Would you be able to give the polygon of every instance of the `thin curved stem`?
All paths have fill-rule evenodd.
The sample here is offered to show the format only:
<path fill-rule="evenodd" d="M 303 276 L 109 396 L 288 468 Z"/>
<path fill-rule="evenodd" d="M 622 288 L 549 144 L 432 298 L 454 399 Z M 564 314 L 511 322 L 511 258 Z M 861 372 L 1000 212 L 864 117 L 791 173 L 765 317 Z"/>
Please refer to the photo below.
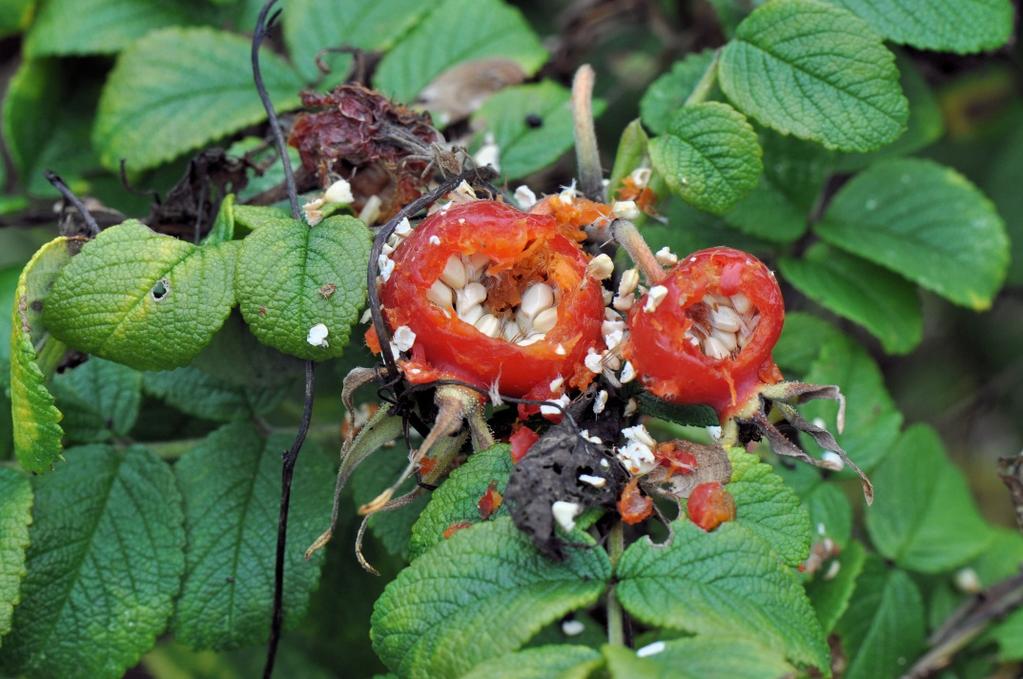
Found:
<path fill-rule="evenodd" d="M 580 189 L 587 198 L 601 202 L 604 197 L 603 176 L 594 124 L 592 109 L 592 94 L 596 75 L 590 65 L 584 64 L 577 70 L 573 80 L 572 93 L 572 104 L 577 165 Z"/>
<path fill-rule="evenodd" d="M 100 233 L 100 229 L 96 221 L 84 204 L 71 190 L 60 176 L 50 170 L 45 170 L 44 176 L 50 184 L 60 192 L 64 199 L 72 205 L 78 211 L 88 228 L 90 236 L 94 237 Z"/>

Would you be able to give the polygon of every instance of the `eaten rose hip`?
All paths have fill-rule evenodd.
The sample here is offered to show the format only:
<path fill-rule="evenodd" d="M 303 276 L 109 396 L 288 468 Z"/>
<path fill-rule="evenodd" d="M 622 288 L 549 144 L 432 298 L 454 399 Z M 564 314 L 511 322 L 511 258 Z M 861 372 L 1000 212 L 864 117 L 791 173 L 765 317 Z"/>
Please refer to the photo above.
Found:
<path fill-rule="evenodd" d="M 751 255 L 731 248 L 719 247 L 696 252 L 679 263 L 648 294 L 647 298 L 633 307 L 629 324 L 631 335 L 626 347 L 626 355 L 636 368 L 646 388 L 659 397 L 677 403 L 711 405 L 725 419 L 744 404 L 760 384 L 780 382 L 781 376 L 770 355 L 782 329 L 784 308 L 781 292 L 773 275 L 764 264 Z"/>
<path fill-rule="evenodd" d="M 405 378 L 417 384 L 451 377 L 486 388 L 496 383 L 501 394 L 545 399 L 569 386 L 582 386 L 592 378 L 582 362 L 589 349 L 600 343 L 603 312 L 601 284 L 586 272 L 588 256 L 565 234 L 557 219 L 550 215 L 527 214 L 501 202 L 479 200 L 452 206 L 427 217 L 390 256 L 394 263 L 380 294 L 386 320 L 396 336 L 403 325 L 414 333 L 410 359 L 402 362 Z"/>
<path fill-rule="evenodd" d="M 734 520 L 736 516 L 736 506 L 733 496 L 718 482 L 709 482 L 698 485 L 692 492 L 687 501 L 687 511 L 691 520 L 705 531 L 712 531 L 721 524 L 725 522 Z"/>

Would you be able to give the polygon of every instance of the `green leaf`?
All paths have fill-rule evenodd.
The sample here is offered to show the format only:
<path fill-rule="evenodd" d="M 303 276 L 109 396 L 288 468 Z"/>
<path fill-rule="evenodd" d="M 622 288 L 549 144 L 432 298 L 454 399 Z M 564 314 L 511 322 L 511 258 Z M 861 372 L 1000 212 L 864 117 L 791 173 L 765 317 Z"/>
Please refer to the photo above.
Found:
<path fill-rule="evenodd" d="M 375 87 L 399 101 L 408 102 L 445 70 L 460 63 L 485 58 L 501 58 L 516 62 L 529 77 L 547 60 L 547 54 L 533 31 L 517 9 L 511 7 L 501 0 L 444 0 L 381 60 L 374 78 Z"/>
<path fill-rule="evenodd" d="M 686 201 L 697 208 L 717 214 L 723 214 L 755 187 L 762 169 L 761 152 L 755 132 L 743 116 L 725 103 L 707 102 L 681 108 L 669 121 L 667 133 L 650 141 L 649 150 L 653 168 L 662 176 L 669 187 Z"/>
<path fill-rule="evenodd" d="M 16 470 L 0 467 L 0 646 L 2 646 L 2 639 L 11 629 L 13 609 L 20 601 L 20 584 L 26 573 L 26 550 L 29 545 L 29 526 L 32 522 L 33 493 L 28 477 Z"/>
<path fill-rule="evenodd" d="M 523 650 L 501 656 L 477 665 L 461 679 L 547 679 L 554 677 L 561 679 L 585 679 L 602 664 L 601 655 L 596 650 L 583 646 L 566 644 L 542 646 Z"/>
<path fill-rule="evenodd" d="M 289 447 L 292 435 L 276 434 L 264 440 L 250 424 L 238 422 L 224 425 L 178 461 L 174 469 L 184 500 L 187 541 L 185 575 L 173 624 L 175 637 L 194 648 L 230 648 L 264 642 L 269 627 L 272 609 L 277 522 L 281 493 L 281 452 Z M 287 625 L 294 625 L 304 616 L 310 595 L 318 583 L 322 558 L 304 560 L 304 549 L 317 537 L 329 514 L 333 486 L 331 465 L 326 456 L 307 442 L 297 463 L 293 483 L 285 568 L 284 607 Z"/>
<path fill-rule="evenodd" d="M 58 375 L 53 380 L 52 389 L 64 414 L 63 427 L 69 439 L 78 442 L 97 442 L 107 440 L 113 435 L 126 436 L 131 430 L 138 416 L 141 397 L 142 374 L 126 366 L 92 357 L 82 365 Z"/>
<path fill-rule="evenodd" d="M 235 231 L 235 216 L 234 212 L 236 199 L 234 194 L 228 194 L 221 202 L 217 215 L 209 232 L 202 240 L 202 245 L 214 245 L 223 242 L 233 240 Z"/>
<path fill-rule="evenodd" d="M 1004 220 L 1009 234 L 1011 253 L 1011 266 L 1006 280 L 1009 285 L 1023 286 L 1023 192 L 1019 191 L 1018 178 L 1023 175 L 1023 117 L 1017 117 L 1014 129 L 1005 139 L 1001 149 L 990 162 L 986 179 L 983 185 L 985 191 L 996 204 L 998 212 Z"/>
<path fill-rule="evenodd" d="M 663 641 L 663 649 L 645 657 L 638 657 L 636 651 L 619 646 L 604 646 L 603 651 L 612 678 L 619 679 L 701 679 L 707 677 L 728 677 L 732 679 L 763 679 L 767 677 L 796 676 L 795 670 L 775 651 L 750 638 L 711 635 Z"/>
<path fill-rule="evenodd" d="M 378 450 L 361 461 L 352 476 L 353 497 L 356 506 L 361 506 L 371 501 L 390 486 L 408 464 L 408 450 L 403 446 L 397 446 L 384 450 Z M 388 553 L 405 561 L 410 560 L 410 539 L 413 526 L 430 499 L 428 495 L 422 495 L 407 505 L 391 511 L 377 513 L 369 518 L 368 528 Z M 416 489 L 416 478 L 409 478 L 395 493 L 396 498 Z"/>
<path fill-rule="evenodd" d="M 988 587 L 1003 579 L 1014 576 L 1023 566 L 1023 538 L 1018 531 L 995 526 L 993 531 L 994 539 L 971 566 L 974 568 L 983 586 Z M 1008 662 L 1023 660 L 1023 609 L 1017 608 L 1002 620 L 996 623 L 978 639 L 978 645 L 992 640 L 999 645 L 999 661 Z"/>
<path fill-rule="evenodd" d="M 642 122 L 650 130 L 656 134 L 663 134 L 668 130 L 672 117 L 685 103 L 708 68 L 714 62 L 715 50 L 705 50 L 700 52 L 688 54 L 685 58 L 673 64 L 671 70 L 658 77 L 644 92 L 639 105 Z"/>
<path fill-rule="evenodd" d="M 122 157 L 133 171 L 151 168 L 221 137 L 263 120 L 265 113 L 254 88 L 250 62 L 250 40 L 240 36 L 207 28 L 182 29 L 171 28 L 150 33 L 121 52 L 103 90 L 93 136 L 103 164 L 109 169 L 116 169 Z M 262 73 L 272 100 L 278 111 L 296 107 L 302 81 L 281 58 L 266 49 L 261 55 Z"/>
<path fill-rule="evenodd" d="M 12 317 L 10 381 L 10 394 L 15 454 L 24 470 L 39 473 L 48 471 L 61 454 L 63 432 L 59 423 L 63 415 L 55 406 L 53 397 L 46 387 L 46 376 L 53 366 L 48 366 L 46 371 L 40 367 L 37 349 L 45 344 L 48 351 L 63 354 L 63 345 L 45 334 L 39 308 L 49 307 L 51 287 L 61 271 L 68 263 L 80 243 L 60 236 L 39 249 L 25 266 L 19 277 Z"/>
<path fill-rule="evenodd" d="M 341 356 L 366 297 L 366 273 L 371 242 L 369 231 L 360 220 L 346 216 L 334 216 L 310 228 L 296 219 L 264 226 L 245 237 L 237 269 L 235 288 L 241 311 L 252 332 L 260 341 L 285 353 L 305 359 L 322 360 Z M 324 323 L 328 328 L 327 346 L 313 346 L 307 340 L 310 327 Z M 336 286 L 330 295 L 320 291 L 327 285 Z"/>
<path fill-rule="evenodd" d="M 817 615 L 826 634 L 831 633 L 837 623 L 849 606 L 858 578 L 863 569 L 867 556 L 866 552 L 859 542 L 851 541 L 835 560 L 826 562 L 807 587 L 807 593 L 816 611 Z M 837 573 L 828 578 L 833 563 L 839 564 Z"/>
<path fill-rule="evenodd" d="M 545 80 L 540 83 L 509 87 L 489 97 L 471 117 L 472 127 L 479 131 L 476 137 L 476 145 L 481 144 L 486 132 L 492 134 L 499 149 L 499 162 L 501 175 L 511 180 L 524 177 L 553 163 L 566 151 L 573 147 L 573 124 L 569 90 L 554 82 Z M 543 123 L 538 127 L 532 127 L 525 122 L 529 115 L 538 115 Z M 604 102 L 598 99 L 593 102 L 594 116 L 599 116 L 605 108 Z"/>
<path fill-rule="evenodd" d="M 807 230 L 807 217 L 787 197 L 784 193 L 773 185 L 766 175 L 762 175 L 754 188 L 730 210 L 723 216 L 727 223 L 745 233 L 774 242 L 789 243 L 798 239 Z"/>
<path fill-rule="evenodd" d="M 443 540 L 443 533 L 451 525 L 458 522 L 478 523 L 481 519 L 477 503 L 493 482 L 496 491 L 503 495 L 513 467 L 509 446 L 503 443 L 471 455 L 466 462 L 451 473 L 447 480 L 433 493 L 429 503 L 412 528 L 410 551 L 413 560 Z M 491 518 L 507 515 L 507 509 L 503 503 Z"/>
<path fill-rule="evenodd" d="M 290 224 L 293 220 L 289 214 L 283 210 L 273 207 L 246 205 L 237 205 L 232 208 L 236 225 L 242 227 L 247 231 L 255 231 L 265 226 L 280 225 L 286 223 Z"/>
<path fill-rule="evenodd" d="M 888 567 L 877 557 L 869 556 L 859 577 L 848 608 L 838 623 L 836 630 L 850 664 L 843 676 L 849 679 L 882 679 L 904 675 L 907 665 L 923 650 L 924 630 L 924 610 L 922 598 L 912 579 L 903 571 Z"/>
<path fill-rule="evenodd" d="M 317 54 L 324 48 L 344 46 L 371 52 L 383 52 L 388 50 L 410 29 L 418 23 L 432 5 L 418 0 L 378 0 L 374 2 L 359 0 L 292 0 L 283 15 L 284 37 L 292 62 L 307 82 L 316 81 L 323 77 L 316 65 Z M 351 56 L 323 55 L 332 70 L 328 82 L 342 82 L 351 66 Z"/>
<path fill-rule="evenodd" d="M 185 0 L 164 0 L 158 3 L 147 0 L 44 0 L 25 38 L 24 48 L 26 56 L 102 54 L 115 53 L 152 30 L 169 26 L 197 23 L 210 18 L 203 8 Z"/>
<path fill-rule="evenodd" d="M 716 412 L 708 406 L 700 405 L 676 404 L 660 399 L 645 391 L 640 391 L 635 397 L 640 413 L 685 426 L 718 426 L 720 423 Z"/>
<path fill-rule="evenodd" d="M 816 541 L 829 537 L 839 548 L 843 548 L 849 543 L 852 533 L 852 509 L 846 496 L 836 485 L 828 483 L 821 483 L 812 488 L 805 496 L 804 501 L 809 512 L 812 532 Z"/>
<path fill-rule="evenodd" d="M 635 170 L 641 167 L 647 159 L 648 145 L 648 137 L 640 121 L 636 119 L 631 122 L 624 128 L 620 137 L 606 195 L 613 197 L 621 187 L 624 180 Z"/>
<path fill-rule="evenodd" d="M 225 422 L 269 413 L 280 404 L 287 393 L 286 389 L 276 386 L 250 387 L 229 383 L 192 366 L 187 366 L 171 371 L 148 372 L 143 375 L 144 390 L 184 413 L 209 420 Z"/>
<path fill-rule="evenodd" d="M 120 452 L 104 444 L 68 449 L 66 462 L 51 474 L 35 478 L 35 500 L 27 561 L 27 575 L 22 584 L 22 601 L 15 610 L 13 628 L 0 653 L 0 666 L 7 672 L 37 676 L 119 677 L 152 647 L 171 615 L 184 566 L 185 535 L 182 528 L 181 499 L 169 466 L 137 445 Z"/>
<path fill-rule="evenodd" d="M 890 269 L 956 303 L 980 310 L 988 308 L 1006 275 L 1009 259 L 1009 245 L 1004 226 L 990 201 L 965 178 L 953 170 L 923 159 L 897 159 L 878 163 L 857 176 L 838 192 L 816 230 L 825 241 Z"/>
<path fill-rule="evenodd" d="M 833 4 L 842 5 L 866 21 L 873 29 L 887 40 L 927 50 L 949 51 L 961 54 L 991 50 L 1005 45 L 1012 35 L 1014 12 L 1011 0 L 930 0 L 924 3 L 907 5 L 899 0 L 827 0 Z"/>
<path fill-rule="evenodd" d="M 908 104 L 900 89 L 893 56 L 864 22 L 842 9 L 814 0 L 775 0 L 758 8 L 738 26 L 733 40 L 723 50 L 719 68 L 719 83 L 726 96 L 741 110 L 776 131 L 819 142 L 828 148 L 850 151 L 871 151 L 893 141 L 907 128 Z"/>
<path fill-rule="evenodd" d="M 0 269 L 0 361 L 9 361 L 10 357 L 11 345 L 12 318 L 17 287 L 22 265 L 20 264 Z"/>
<path fill-rule="evenodd" d="M 766 544 L 747 527 L 735 522 L 727 522 L 708 534 L 688 520 L 673 522 L 674 537 L 670 545 L 656 546 L 647 538 L 642 538 L 627 549 L 618 563 L 616 593 L 624 608 L 643 623 L 707 635 L 744 635 L 753 628 L 766 645 L 782 649 L 791 661 L 828 668 L 828 650 L 819 624 L 793 569 L 783 565 Z"/>
<path fill-rule="evenodd" d="M 876 501 L 866 516 L 867 529 L 874 544 L 880 553 L 904 568 L 927 573 L 935 573 L 959 566 L 977 556 L 991 541 L 993 534 L 977 510 L 961 472 L 949 461 L 938 435 L 926 425 L 916 424 L 905 431 L 884 463 L 878 467 L 874 475 Z"/>
<path fill-rule="evenodd" d="M 897 409 L 886 389 L 881 371 L 867 352 L 853 340 L 846 337 L 837 337 L 824 345 L 819 356 L 805 377 L 805 381 L 814 384 L 838 384 L 846 398 L 846 419 L 844 432 L 835 434 L 837 441 L 862 470 L 868 473 L 887 455 L 899 432 L 902 422 L 902 415 Z M 836 421 L 839 406 L 835 401 L 815 401 L 803 407 L 804 414 L 810 419 L 821 418 L 830 428 Z"/>
<path fill-rule="evenodd" d="M 835 168 L 835 161 L 838 154 L 816 143 L 780 134 L 768 129 L 760 129 L 759 136 L 764 153 L 765 178 L 774 189 L 782 193 L 805 215 L 809 215 L 817 205 L 825 185 Z"/>
<path fill-rule="evenodd" d="M 570 549 L 564 562 L 552 562 L 541 556 L 507 516 L 460 531 L 422 556 L 390 583 L 373 609 L 371 636 L 375 651 L 390 668 L 405 677 L 457 677 L 481 662 L 517 649 L 545 625 L 571 611 L 595 604 L 610 578 L 611 565 L 605 551 L 588 547 Z"/>
<path fill-rule="evenodd" d="M 900 53 L 896 54 L 901 86 L 909 102 L 909 116 L 906 131 L 892 143 L 874 152 L 846 154 L 839 155 L 836 159 L 836 169 L 848 171 L 857 171 L 867 167 L 874 162 L 887 158 L 909 155 L 930 145 L 941 137 L 944 132 L 944 117 L 937 98 L 911 59 Z"/>
<path fill-rule="evenodd" d="M 35 6 L 35 0 L 0 0 L 0 37 L 22 32 L 31 24 Z"/>
<path fill-rule="evenodd" d="M 234 302 L 232 281 L 235 245 L 231 243 L 201 247 L 153 231 L 134 219 L 103 231 L 93 240 L 87 243 L 57 279 L 45 308 L 46 325 L 56 337 L 81 350 L 143 370 L 167 369 L 187 364 L 209 341 L 224 322 Z"/>
<path fill-rule="evenodd" d="M 757 456 L 747 453 L 741 447 L 727 451 L 732 465 L 732 477 L 726 488 L 734 497 L 737 509 L 736 521 L 762 540 L 779 555 L 784 563 L 790 566 L 797 566 L 806 559 L 811 543 L 809 514 L 797 496 L 773 470 L 770 465 L 760 462 Z"/>
<path fill-rule="evenodd" d="M 831 311 L 862 325 L 880 340 L 886 352 L 893 354 L 904 354 L 912 350 L 922 339 L 923 323 L 919 299 L 914 286 L 898 275 L 861 259 L 833 249 L 819 242 L 806 251 L 802 259 L 782 258 L 778 264 L 786 279 L 802 293 Z"/>
<path fill-rule="evenodd" d="M 841 332 L 831 324 L 823 319 L 805 312 L 788 312 L 785 317 L 782 334 L 772 353 L 774 359 L 781 369 L 787 372 L 791 371 L 799 375 L 804 375 L 809 372 L 813 363 L 819 355 L 823 346 L 842 336 Z"/>
<path fill-rule="evenodd" d="M 44 170 L 53 168 L 76 191 L 88 190 L 89 186 L 81 177 L 100 166 L 90 142 L 90 134 L 101 81 L 84 73 L 70 70 L 66 63 L 56 59 L 24 60 L 11 80 L 3 105 L 3 134 L 22 187 L 32 195 L 57 196 L 57 192 L 44 177 Z"/>

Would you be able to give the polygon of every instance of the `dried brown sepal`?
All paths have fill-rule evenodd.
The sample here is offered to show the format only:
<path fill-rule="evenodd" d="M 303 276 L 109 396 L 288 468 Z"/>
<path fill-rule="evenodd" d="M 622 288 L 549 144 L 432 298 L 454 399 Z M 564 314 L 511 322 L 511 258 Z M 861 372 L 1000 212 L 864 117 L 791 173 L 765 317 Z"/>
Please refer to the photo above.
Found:
<path fill-rule="evenodd" d="M 345 411 L 345 421 L 350 425 L 345 431 L 344 444 L 345 448 L 350 448 L 353 438 L 359 433 L 359 429 L 355 426 L 354 414 L 356 410 L 354 402 L 354 395 L 357 390 L 368 383 L 380 380 L 384 376 L 378 368 L 356 367 L 347 374 L 342 383 L 342 391 L 341 398 Z"/>
<path fill-rule="evenodd" d="M 358 530 L 354 547 L 356 558 L 361 567 L 370 574 L 379 576 L 380 574 L 365 557 L 362 547 L 365 532 L 371 516 L 365 516 Z M 384 512 L 393 511 L 409 504 L 419 497 L 425 490 L 419 487 L 417 487 L 408 493 L 392 500 L 381 507 L 377 512 Z"/>
<path fill-rule="evenodd" d="M 723 485 L 731 481 L 732 469 L 726 450 L 718 445 L 705 445 L 683 440 L 677 440 L 669 442 L 675 452 L 668 454 L 662 443 L 654 453 L 660 463 L 658 467 L 642 478 L 643 488 L 649 492 L 676 500 L 683 500 L 689 497 L 694 488 L 700 484 L 717 481 Z M 690 471 L 684 463 L 674 462 L 671 457 L 685 461 L 689 458 L 696 460 Z"/>
<path fill-rule="evenodd" d="M 422 92 L 419 97 L 420 102 L 429 110 L 438 113 L 440 125 L 447 125 L 462 120 L 477 110 L 489 96 L 506 87 L 521 83 L 525 78 L 525 73 L 516 61 L 499 57 L 489 57 L 460 63 L 444 71 L 431 82 Z"/>

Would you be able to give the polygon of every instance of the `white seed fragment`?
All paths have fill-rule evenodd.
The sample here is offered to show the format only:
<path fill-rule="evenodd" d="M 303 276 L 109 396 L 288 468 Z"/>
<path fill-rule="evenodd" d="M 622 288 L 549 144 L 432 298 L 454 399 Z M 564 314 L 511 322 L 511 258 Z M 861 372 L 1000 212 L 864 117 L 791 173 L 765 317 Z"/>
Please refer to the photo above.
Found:
<path fill-rule="evenodd" d="M 703 352 L 708 356 L 716 360 L 720 360 L 726 358 L 729 354 L 729 352 L 720 341 L 713 336 L 710 336 L 705 339 L 702 344 Z"/>
<path fill-rule="evenodd" d="M 630 361 L 625 361 L 619 380 L 622 384 L 626 384 L 634 380 L 636 376 L 636 370 Z"/>
<path fill-rule="evenodd" d="M 735 334 L 731 332 L 726 332 L 716 328 L 712 331 L 711 336 L 719 342 L 729 353 L 736 349 L 737 345 L 737 338 Z"/>
<path fill-rule="evenodd" d="M 601 292 L 604 306 L 611 304 L 614 294 L 612 291 L 602 287 Z"/>
<path fill-rule="evenodd" d="M 632 308 L 635 302 L 635 295 L 630 293 L 626 295 L 615 295 L 612 306 L 619 311 L 625 312 Z"/>
<path fill-rule="evenodd" d="M 835 578 L 838 574 L 840 570 L 841 566 L 841 562 L 835 558 L 831 563 L 828 569 L 823 576 L 823 580 L 831 580 Z"/>
<path fill-rule="evenodd" d="M 408 325 L 402 325 L 395 329 L 392 341 L 400 351 L 407 351 L 411 349 L 416 339 L 416 334 Z"/>
<path fill-rule="evenodd" d="M 553 503 L 551 508 L 554 519 L 562 529 L 568 532 L 572 531 L 575 526 L 575 517 L 582 512 L 582 508 L 578 503 L 562 501 L 560 500 Z"/>
<path fill-rule="evenodd" d="M 427 299 L 441 308 L 451 308 L 453 300 L 453 291 L 439 279 L 432 284 L 427 293 Z"/>
<path fill-rule="evenodd" d="M 714 440 L 719 440 L 722 435 L 722 427 L 718 425 L 713 425 L 705 427 L 709 436 Z"/>
<path fill-rule="evenodd" d="M 587 273 L 598 280 L 605 280 L 613 274 L 614 266 L 613 260 L 607 254 L 601 253 L 592 259 L 587 265 Z"/>
<path fill-rule="evenodd" d="M 649 313 L 655 311 L 666 296 L 669 290 L 664 286 L 660 285 L 656 285 L 651 288 L 647 295 L 646 301 L 643 308 L 644 312 Z"/>
<path fill-rule="evenodd" d="M 521 185 L 514 191 L 514 199 L 522 210 L 527 210 L 537 203 L 537 196 L 527 185 Z"/>
<path fill-rule="evenodd" d="M 536 331 L 540 333 L 546 333 L 553 329 L 557 323 L 558 315 L 556 308 L 549 308 L 539 313 L 533 321 L 533 326 Z"/>
<path fill-rule="evenodd" d="M 320 347 L 328 347 L 329 345 L 327 339 L 329 332 L 329 330 L 326 325 L 322 323 L 318 323 L 310 328 L 307 335 L 307 343 L 313 346 Z"/>
<path fill-rule="evenodd" d="M 467 281 L 465 268 L 460 259 L 457 255 L 451 255 L 446 262 L 445 267 L 440 277 L 448 285 L 453 289 L 458 290 L 464 287 Z"/>
<path fill-rule="evenodd" d="M 621 447 L 616 451 L 616 455 L 626 469 L 633 475 L 638 475 L 645 474 L 653 470 L 658 465 L 651 449 L 651 448 L 635 440 L 630 440 L 627 444 Z"/>
<path fill-rule="evenodd" d="M 441 244 L 441 239 L 436 234 L 430 236 L 428 240 L 429 244 L 436 246 Z"/>
<path fill-rule="evenodd" d="M 602 363 L 602 355 L 598 353 L 592 348 L 589 348 L 586 356 L 584 359 L 584 364 L 587 369 L 596 374 L 600 374 L 603 368 Z"/>
<path fill-rule="evenodd" d="M 340 179 L 335 182 L 325 191 L 324 196 L 325 201 L 329 203 L 340 204 L 344 205 L 351 204 L 354 200 L 350 184 L 344 179 Z"/>
<path fill-rule="evenodd" d="M 655 260 L 663 266 L 672 266 L 678 263 L 678 257 L 672 252 L 668 246 L 664 246 L 655 253 Z"/>
<path fill-rule="evenodd" d="M 982 584 L 976 571 L 972 568 L 967 567 L 959 570 L 954 577 L 954 581 L 957 588 L 962 592 L 972 594 L 979 592 L 982 588 Z"/>
<path fill-rule="evenodd" d="M 605 343 L 608 349 L 614 349 L 624 340 L 624 329 L 613 329 L 609 331 L 605 331 L 603 335 Z"/>
<path fill-rule="evenodd" d="M 614 201 L 612 208 L 612 212 L 617 217 L 630 220 L 634 220 L 640 218 L 641 212 L 633 199 L 624 201 Z"/>
<path fill-rule="evenodd" d="M 618 289 L 618 295 L 623 297 L 635 291 L 639 283 L 639 271 L 635 268 L 631 268 L 622 273 Z"/>
<path fill-rule="evenodd" d="M 513 320 L 509 320 L 504 323 L 503 334 L 505 341 L 512 342 L 521 337 L 521 332 L 517 324 Z"/>
<path fill-rule="evenodd" d="M 624 417 L 629 417 L 637 412 L 638 408 L 638 403 L 634 398 L 630 398 L 627 402 L 623 414 Z"/>
<path fill-rule="evenodd" d="M 485 314 L 474 323 L 475 327 L 482 333 L 492 338 L 497 337 L 502 329 L 501 322 L 494 316 L 490 314 Z"/>
<path fill-rule="evenodd" d="M 609 396 L 608 392 L 605 389 L 598 392 L 593 405 L 593 412 L 598 415 L 603 412 L 606 406 Z"/>
<path fill-rule="evenodd" d="M 381 254 L 378 259 L 378 268 L 380 276 L 384 282 L 388 281 L 390 277 L 393 273 L 395 268 L 395 263 L 386 254 Z"/>
<path fill-rule="evenodd" d="M 556 346 L 555 350 L 555 354 L 563 356 L 568 354 L 564 346 L 560 343 Z"/>
<path fill-rule="evenodd" d="M 529 346 L 544 339 L 546 335 L 537 333 L 529 336 L 516 342 L 520 346 Z M 544 408 L 541 406 L 541 410 Z"/>
<path fill-rule="evenodd" d="M 372 310 L 368 307 L 363 313 L 360 319 L 360 323 L 364 324 L 370 322 L 372 318 Z"/>
<path fill-rule="evenodd" d="M 458 314 L 463 321 L 470 324 L 475 324 L 484 314 L 483 306 L 478 305 L 471 307 Z"/>
<path fill-rule="evenodd" d="M 562 190 L 559 195 L 560 202 L 565 205 L 571 205 L 574 201 L 577 195 L 576 185 L 576 181 L 574 178 L 568 187 L 562 187 Z"/>
<path fill-rule="evenodd" d="M 642 658 L 652 656 L 660 653 L 664 651 L 666 647 L 665 641 L 657 641 L 641 648 L 636 651 L 636 656 Z"/>
<path fill-rule="evenodd" d="M 380 214 L 380 209 L 382 205 L 382 199 L 377 195 L 371 195 L 366 201 L 358 216 L 359 219 L 369 226 L 375 223 Z"/>
<path fill-rule="evenodd" d="M 645 167 L 641 167 L 632 171 L 629 176 L 635 186 L 640 189 L 645 188 L 649 183 L 652 173 L 651 168 Z"/>
<path fill-rule="evenodd" d="M 487 292 L 485 287 L 481 284 L 477 282 L 467 283 L 465 287 L 457 291 L 456 296 L 456 310 L 461 314 L 464 310 L 476 305 L 482 304 L 487 298 Z"/>
<path fill-rule="evenodd" d="M 519 310 L 526 316 L 531 319 L 540 312 L 554 305 L 554 293 L 550 286 L 543 283 L 535 283 L 526 289 L 521 298 Z"/>
<path fill-rule="evenodd" d="M 561 628 L 563 633 L 567 636 L 576 636 L 585 631 L 585 625 L 581 622 L 577 620 L 567 620 L 562 623 Z"/>
<path fill-rule="evenodd" d="M 710 319 L 713 325 L 719 329 L 731 333 L 737 332 L 741 326 L 741 320 L 739 315 L 733 308 L 721 305 L 711 311 Z"/>
<path fill-rule="evenodd" d="M 484 144 L 478 149 L 473 158 L 477 166 L 481 167 L 490 165 L 495 171 L 500 172 L 500 147 L 495 141 L 493 133 L 487 133 L 484 140 Z"/>
<path fill-rule="evenodd" d="M 564 378 L 560 375 L 550 382 L 549 388 L 552 393 L 556 393 L 562 389 L 564 382 Z"/>
<path fill-rule="evenodd" d="M 639 442 L 652 449 L 657 445 L 656 441 L 649 433 L 643 424 L 633 426 L 622 429 L 622 435 L 628 440 Z"/>
<path fill-rule="evenodd" d="M 552 403 L 539 406 L 541 415 L 545 415 L 560 416 L 562 413 L 562 409 L 557 407 L 553 404 L 558 404 L 563 408 L 567 408 L 570 402 L 568 395 L 564 394 L 556 399 L 547 399 Z"/>
<path fill-rule="evenodd" d="M 395 228 L 393 233 L 401 238 L 404 238 L 411 234 L 412 228 L 409 219 L 406 217 L 401 220 Z"/>
<path fill-rule="evenodd" d="M 490 260 L 487 255 L 480 253 L 475 253 L 467 258 L 463 258 L 463 264 L 465 265 L 467 276 L 467 280 L 474 281 L 478 281 L 482 276 L 486 268 L 489 264 Z"/>
<path fill-rule="evenodd" d="M 821 461 L 825 468 L 835 471 L 841 471 L 845 465 L 841 456 L 837 453 L 833 451 L 825 451 L 821 457 Z"/>
<path fill-rule="evenodd" d="M 581 482 L 590 485 L 596 488 L 603 488 L 607 482 L 606 478 L 598 476 L 582 474 L 577 478 Z"/>
<path fill-rule="evenodd" d="M 730 297 L 730 301 L 733 307 L 741 314 L 746 314 L 753 308 L 748 298 L 742 293 L 738 293 Z"/>
<path fill-rule="evenodd" d="M 599 463 L 601 467 L 606 469 L 610 468 L 610 464 L 607 459 L 602 458 Z"/>

